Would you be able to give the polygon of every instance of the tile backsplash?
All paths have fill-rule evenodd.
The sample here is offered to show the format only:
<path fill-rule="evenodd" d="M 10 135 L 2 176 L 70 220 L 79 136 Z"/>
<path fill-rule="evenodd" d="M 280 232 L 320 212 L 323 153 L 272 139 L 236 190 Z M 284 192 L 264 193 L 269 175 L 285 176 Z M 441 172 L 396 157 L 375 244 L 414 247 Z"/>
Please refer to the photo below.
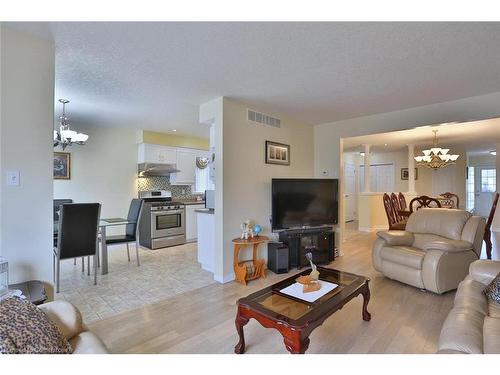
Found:
<path fill-rule="evenodd" d="M 138 191 L 155 190 L 166 190 L 171 191 L 173 197 L 181 198 L 186 199 L 193 198 L 202 194 L 196 194 L 192 192 L 192 185 L 174 185 L 170 184 L 170 180 L 169 176 L 152 176 L 150 177 L 143 177 L 137 179 L 138 183 Z"/>

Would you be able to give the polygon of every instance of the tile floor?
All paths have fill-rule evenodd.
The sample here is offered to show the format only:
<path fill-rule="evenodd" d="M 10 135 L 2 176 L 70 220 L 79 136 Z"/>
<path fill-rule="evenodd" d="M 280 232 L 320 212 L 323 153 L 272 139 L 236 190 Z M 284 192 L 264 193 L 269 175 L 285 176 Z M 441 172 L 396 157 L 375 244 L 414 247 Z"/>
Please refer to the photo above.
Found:
<path fill-rule="evenodd" d="M 109 247 L 109 272 L 106 276 L 98 274 L 97 285 L 93 285 L 93 274 L 87 276 L 87 268 L 84 273 L 81 272 L 81 259 L 74 265 L 72 260 L 61 261 L 61 270 L 60 293 L 56 294 L 56 299 L 68 300 L 79 308 L 86 324 L 101 319 L 148 304 L 154 303 L 181 293 L 194 290 L 214 283 L 212 274 L 202 269 L 197 261 L 197 255 L 196 242 L 169 248 L 155 250 L 139 249 L 141 266 L 137 267 L 135 255 L 135 248 L 131 245 L 131 262 L 127 261 L 126 247 L 120 245 Z"/>

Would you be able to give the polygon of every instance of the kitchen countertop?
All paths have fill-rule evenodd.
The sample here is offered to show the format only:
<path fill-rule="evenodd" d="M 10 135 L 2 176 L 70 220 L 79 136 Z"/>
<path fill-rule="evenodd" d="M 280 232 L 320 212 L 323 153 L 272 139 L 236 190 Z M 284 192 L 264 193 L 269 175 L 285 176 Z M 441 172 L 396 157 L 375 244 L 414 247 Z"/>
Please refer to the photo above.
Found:
<path fill-rule="evenodd" d="M 195 212 L 200 213 L 210 214 L 214 214 L 215 212 L 215 210 L 213 209 L 205 208 L 203 209 L 196 209 Z"/>
<path fill-rule="evenodd" d="M 203 200 L 199 201 L 190 199 L 180 199 L 172 198 L 173 201 L 185 204 L 186 205 L 205 205 L 205 201 Z"/>

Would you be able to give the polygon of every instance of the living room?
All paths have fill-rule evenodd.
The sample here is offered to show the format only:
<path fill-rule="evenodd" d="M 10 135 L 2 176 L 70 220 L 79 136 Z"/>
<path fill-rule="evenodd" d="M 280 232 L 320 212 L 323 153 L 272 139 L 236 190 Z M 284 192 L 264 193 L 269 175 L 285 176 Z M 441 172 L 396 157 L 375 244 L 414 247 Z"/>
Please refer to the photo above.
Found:
<path fill-rule="evenodd" d="M 14 295 L 21 285 L 35 281 L 43 287 L 44 303 L 35 306 L 36 288 L 2 299 L 2 351 L 13 353 L 240 354 L 428 354 L 429 362 L 453 359 L 430 354 L 500 353 L 494 284 L 498 280 L 500 245 L 494 200 L 500 181 L 497 156 L 500 85 L 497 75 L 499 23 L 299 22 L 144 22 L 10 22 L 0 24 L 1 91 L 1 255 L 8 279 L 0 279 Z M 214 190 L 214 205 L 201 211 L 211 219 L 211 282 L 184 288 L 206 270 L 196 256 L 162 257 L 162 271 L 184 273 L 185 279 L 172 278 L 170 288 L 176 292 L 155 299 L 127 297 L 131 307 L 91 321 L 58 292 L 52 256 L 85 282 L 90 293 L 108 286 L 111 278 L 102 274 L 105 236 L 101 219 L 125 214 L 130 199 L 138 199 L 134 130 L 185 133 L 205 135 Z M 64 152 L 76 155 L 83 149 L 87 159 L 102 157 L 95 145 L 116 141 L 120 126 L 137 122 L 137 128 L 127 128 L 129 142 L 135 155 L 126 160 L 133 184 L 113 194 L 112 176 L 100 188 L 123 205 L 114 212 L 97 214 L 90 226 L 81 225 L 88 253 L 63 259 L 64 225 L 72 209 L 98 200 L 91 197 L 60 205 L 63 214 L 54 237 L 53 199 L 66 198 L 60 184 L 53 181 L 54 151 L 62 151 L 49 138 L 60 129 L 58 98 L 71 98 L 68 108 L 70 130 L 91 134 L 84 142 L 69 139 Z M 28 331 L 9 325 L 19 305 L 44 322 L 60 347 L 28 345 L 19 337 Z M 372 207 L 362 199 L 373 199 L 383 213 L 382 193 L 406 193 L 407 216 L 401 217 L 402 229 L 392 231 L 384 212 L 381 223 L 368 220 Z M 150 281 L 143 276 L 149 260 L 163 252 L 138 246 L 130 261 L 124 245 L 110 251 L 109 262 L 118 252 L 125 269 L 132 270 L 131 284 L 141 280 L 145 294 Z M 349 226 L 345 169 L 349 152 L 358 177 L 356 227 Z M 393 188 L 372 189 L 369 183 L 372 164 L 393 164 Z M 457 194 L 461 203 L 447 209 L 436 197 L 445 191 Z M 109 168 L 126 166 L 119 145 L 106 160 Z M 413 196 L 438 200 L 439 208 L 423 205 L 411 211 Z M 431 166 L 419 155 L 439 146 L 438 167 Z M 57 59 L 69 50 L 75 56 L 69 69 L 62 69 Z M 478 213 L 475 194 L 486 193 L 484 212 Z M 488 166 L 486 176 L 471 186 L 468 172 L 478 175 Z M 458 140 L 451 137 L 467 124 L 475 128 Z M 452 170 L 458 184 L 436 184 L 448 178 Z M 90 192 L 93 187 L 90 168 L 85 179 Z M 106 137 L 99 126 L 113 122 Z M 80 86 L 68 85 L 69 77 L 82 81 Z M 192 243 L 192 255 L 201 248 L 199 243 Z M 409 133 L 397 140 L 388 134 Z M 80 272 L 80 258 L 85 261 L 85 273 Z M 418 140 L 414 130 L 426 134 Z M 124 225 L 140 223 L 128 218 Z M 229 359 L 240 365 L 245 359 Z M 432 130 L 438 130 L 435 145 Z"/>

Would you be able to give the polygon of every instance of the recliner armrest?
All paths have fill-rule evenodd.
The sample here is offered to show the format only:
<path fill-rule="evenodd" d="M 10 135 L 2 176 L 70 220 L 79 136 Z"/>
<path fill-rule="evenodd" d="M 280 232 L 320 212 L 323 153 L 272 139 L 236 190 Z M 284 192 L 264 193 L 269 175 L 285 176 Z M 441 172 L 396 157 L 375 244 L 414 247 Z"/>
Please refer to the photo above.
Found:
<path fill-rule="evenodd" d="M 478 260 L 470 264 L 469 269 L 469 274 L 474 280 L 482 283 L 488 285 L 500 272 L 500 261 L 490 260 Z"/>
<path fill-rule="evenodd" d="M 444 240 L 431 241 L 427 243 L 423 246 L 423 250 L 429 251 L 430 250 L 439 250 L 445 252 L 461 252 L 466 251 L 473 250 L 473 244 L 467 241 L 460 240 L 442 239 Z"/>
<path fill-rule="evenodd" d="M 390 231 L 381 231 L 377 233 L 377 236 L 383 239 L 388 245 L 393 246 L 412 246 L 414 239 L 413 233 L 406 231 L 392 230 Z"/>
<path fill-rule="evenodd" d="M 49 302 L 38 306 L 57 326 L 68 340 L 85 330 L 83 325 L 81 313 L 74 305 L 66 301 L 60 300 Z"/>

